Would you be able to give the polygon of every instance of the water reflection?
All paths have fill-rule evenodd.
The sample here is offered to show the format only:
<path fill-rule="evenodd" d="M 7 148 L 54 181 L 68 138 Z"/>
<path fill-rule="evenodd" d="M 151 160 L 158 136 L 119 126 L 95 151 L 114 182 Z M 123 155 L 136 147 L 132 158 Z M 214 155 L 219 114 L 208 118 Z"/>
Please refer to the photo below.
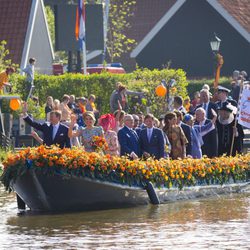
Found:
<path fill-rule="evenodd" d="M 144 206 L 133 208 L 101 211 L 51 215 L 31 215 L 20 217 L 16 216 L 14 195 L 3 194 L 0 188 L 0 212 L 2 220 L 0 222 L 1 246 L 5 249 L 9 248 L 18 249 L 36 248 L 41 249 L 144 249 L 166 249 L 170 248 L 181 249 L 206 249 L 210 248 L 227 249 L 248 249 L 250 232 L 249 225 L 249 219 L 250 197 L 249 193 L 244 194 L 230 195 L 199 200 L 187 201 L 180 201 L 158 206 Z"/>

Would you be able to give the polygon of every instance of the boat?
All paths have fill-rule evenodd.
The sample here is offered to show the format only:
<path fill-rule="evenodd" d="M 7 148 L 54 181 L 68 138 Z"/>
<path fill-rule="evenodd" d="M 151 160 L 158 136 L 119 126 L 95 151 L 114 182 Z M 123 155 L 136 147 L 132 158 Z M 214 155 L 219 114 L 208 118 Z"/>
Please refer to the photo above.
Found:
<path fill-rule="evenodd" d="M 193 159 L 175 160 L 163 159 L 159 160 L 149 159 L 145 161 L 138 160 L 134 161 L 130 160 L 125 157 L 112 157 L 108 155 L 103 155 L 95 152 L 91 153 L 83 152 L 80 148 L 70 149 L 60 149 L 56 147 L 47 147 L 43 145 L 36 148 L 27 148 L 16 153 L 10 154 L 3 163 L 4 169 L 0 179 L 7 190 L 16 192 L 18 201 L 23 201 L 32 211 L 45 212 L 55 212 L 74 211 L 95 210 L 135 206 L 149 204 L 157 205 L 178 200 L 198 198 L 243 191 L 250 187 L 250 154 L 233 157 L 222 157 L 211 159 Z"/>
<path fill-rule="evenodd" d="M 191 199 L 231 193 L 240 192 L 250 186 L 250 181 L 234 183 L 232 182 L 222 185 L 201 185 L 190 187 L 184 187 L 181 191 L 178 187 L 166 188 L 159 188 L 155 187 L 150 183 L 144 187 L 132 186 L 93 179 L 87 177 L 67 176 L 57 173 L 50 176 L 30 169 L 26 173 L 10 183 L 11 189 L 16 192 L 32 211 L 41 212 L 53 212 L 76 211 L 95 210 L 119 208 L 150 204 L 161 204 L 171 202 L 178 200 Z"/>

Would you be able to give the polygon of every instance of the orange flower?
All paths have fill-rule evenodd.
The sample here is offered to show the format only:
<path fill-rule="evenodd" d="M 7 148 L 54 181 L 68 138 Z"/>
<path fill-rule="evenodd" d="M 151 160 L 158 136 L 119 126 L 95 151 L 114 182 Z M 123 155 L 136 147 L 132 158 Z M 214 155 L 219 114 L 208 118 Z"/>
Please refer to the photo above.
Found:
<path fill-rule="evenodd" d="M 224 157 L 209 159 L 208 158 L 200 159 L 166 160 L 168 159 L 155 160 L 151 159 L 144 161 L 136 160 L 132 161 L 124 157 L 115 157 L 108 155 L 100 155 L 96 153 L 88 153 L 79 148 L 68 149 L 68 148 L 61 149 L 55 146 L 49 147 L 42 145 L 37 148 L 27 148 L 15 153 L 8 153 L 6 159 L 3 163 L 3 175 L 9 171 L 17 171 L 16 175 L 6 174 L 7 177 L 16 176 L 20 168 L 26 165 L 25 160 L 32 160 L 28 163 L 35 167 L 52 167 L 56 165 L 61 168 L 65 168 L 71 171 L 72 169 L 83 168 L 79 173 L 84 174 L 85 168 L 88 165 L 91 172 L 95 171 L 98 176 L 98 172 L 104 176 L 109 176 L 110 171 L 117 171 L 120 178 L 124 181 L 134 177 L 138 180 L 147 179 L 159 185 L 164 185 L 168 187 L 172 185 L 171 181 L 173 180 L 173 185 L 179 185 L 180 189 L 184 185 L 194 184 L 198 181 L 205 182 L 211 180 L 221 183 L 221 180 L 225 180 L 232 177 L 237 180 L 245 180 L 249 174 L 250 168 L 250 154 L 244 155 L 239 155 L 235 157 Z M 102 146 L 106 143 L 104 138 L 96 136 L 92 140 L 97 142 L 97 147 Z M 228 178 L 224 177 L 228 174 Z"/>

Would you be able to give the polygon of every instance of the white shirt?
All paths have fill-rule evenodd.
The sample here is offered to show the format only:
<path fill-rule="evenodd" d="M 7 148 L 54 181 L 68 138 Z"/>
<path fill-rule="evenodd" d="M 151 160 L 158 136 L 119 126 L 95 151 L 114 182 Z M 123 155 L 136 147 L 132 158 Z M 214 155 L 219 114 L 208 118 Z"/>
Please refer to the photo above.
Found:
<path fill-rule="evenodd" d="M 34 81 L 34 65 L 30 64 L 24 69 L 23 68 L 23 73 L 24 71 L 27 75 L 27 81 L 31 83 Z"/>
<path fill-rule="evenodd" d="M 59 124 L 60 125 L 58 122 L 57 124 L 53 125 L 53 130 L 52 139 L 54 140 L 57 132 L 59 128 Z"/>
<path fill-rule="evenodd" d="M 199 122 L 200 127 L 201 126 L 205 125 L 205 120 L 206 122 L 205 118 L 203 121 Z"/>

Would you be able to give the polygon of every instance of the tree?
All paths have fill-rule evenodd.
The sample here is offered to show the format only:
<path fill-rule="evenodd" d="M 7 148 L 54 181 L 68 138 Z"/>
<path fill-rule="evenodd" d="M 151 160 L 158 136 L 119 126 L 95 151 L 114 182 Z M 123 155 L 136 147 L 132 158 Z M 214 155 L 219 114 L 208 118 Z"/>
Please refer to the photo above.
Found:
<path fill-rule="evenodd" d="M 46 6 L 45 9 L 46 17 L 49 31 L 52 44 L 53 44 L 53 47 L 55 47 L 55 18 L 54 13 L 50 6 Z"/>
<path fill-rule="evenodd" d="M 109 23 L 107 41 L 107 48 L 111 61 L 112 62 L 121 56 L 121 55 L 130 51 L 135 43 L 134 39 L 129 38 L 125 35 L 125 31 L 130 28 L 129 18 L 133 15 L 133 9 L 136 3 L 136 0 L 110 0 L 109 19 Z"/>
<path fill-rule="evenodd" d="M 9 51 L 7 48 L 7 42 L 4 40 L 3 39 L 0 43 L 0 71 L 1 71 L 6 69 L 6 67 L 11 66 L 15 68 L 19 67 L 18 66 L 17 64 L 12 63 L 11 59 L 8 59 Z"/>
<path fill-rule="evenodd" d="M 109 15 L 108 19 L 109 21 L 108 25 L 107 46 L 107 50 L 109 55 L 112 62 L 120 58 L 122 54 L 127 53 L 130 51 L 135 43 L 135 40 L 130 38 L 125 35 L 126 31 L 130 28 L 129 18 L 133 15 L 133 10 L 136 4 L 136 0 L 110 0 L 109 9 Z M 55 35 L 54 14 L 50 6 L 46 6 L 46 15 L 52 42 L 55 46 Z M 105 4 L 106 0 L 85 0 L 85 4 Z M 75 0 L 68 0 L 63 3 L 70 4 L 75 4 L 78 2 Z M 51 5 L 56 0 L 47 0 L 46 3 Z M 56 57 L 61 54 L 56 52 Z M 66 55 L 62 55 L 63 58 Z"/>

